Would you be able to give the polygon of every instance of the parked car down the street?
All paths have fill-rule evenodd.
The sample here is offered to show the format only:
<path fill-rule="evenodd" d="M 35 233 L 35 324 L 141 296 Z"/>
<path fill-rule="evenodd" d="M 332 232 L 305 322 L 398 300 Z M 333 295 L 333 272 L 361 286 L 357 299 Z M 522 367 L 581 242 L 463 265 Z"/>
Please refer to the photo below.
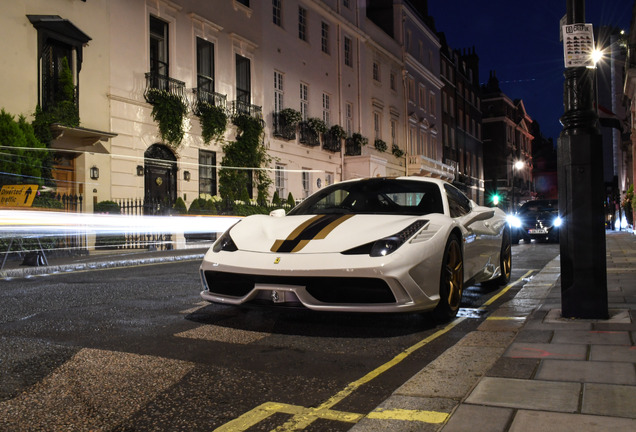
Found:
<path fill-rule="evenodd" d="M 562 220 L 558 212 L 558 200 L 532 200 L 523 204 L 515 215 L 511 215 L 507 218 L 511 228 L 512 243 L 516 244 L 521 240 L 529 242 L 533 239 L 539 241 L 559 242 L 559 229 L 562 223 Z"/>

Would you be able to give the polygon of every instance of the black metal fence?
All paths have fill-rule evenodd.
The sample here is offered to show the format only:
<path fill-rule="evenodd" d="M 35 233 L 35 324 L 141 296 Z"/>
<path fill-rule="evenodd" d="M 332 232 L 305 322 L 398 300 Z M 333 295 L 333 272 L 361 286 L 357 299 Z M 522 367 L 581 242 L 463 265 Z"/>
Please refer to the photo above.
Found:
<path fill-rule="evenodd" d="M 149 231 L 144 233 L 140 233 L 136 231 L 124 232 L 113 234 L 97 234 L 95 246 L 98 249 L 138 249 L 161 250 L 172 250 L 174 246 L 173 243 L 173 234 L 159 231 Z M 120 206 L 120 214 L 128 216 L 162 216 L 174 214 L 173 205 L 168 200 L 154 199 L 125 199 L 114 201 Z"/>

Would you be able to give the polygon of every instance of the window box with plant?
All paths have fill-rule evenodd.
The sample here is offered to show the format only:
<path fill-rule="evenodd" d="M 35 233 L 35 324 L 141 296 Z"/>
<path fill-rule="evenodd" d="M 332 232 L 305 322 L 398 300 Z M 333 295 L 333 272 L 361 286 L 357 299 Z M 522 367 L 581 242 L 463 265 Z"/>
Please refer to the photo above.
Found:
<path fill-rule="evenodd" d="M 381 139 L 375 139 L 374 144 L 375 149 L 379 151 L 380 152 L 386 152 L 388 148 L 386 142 Z"/>
<path fill-rule="evenodd" d="M 327 129 L 325 122 L 318 118 L 310 118 L 306 121 L 300 123 L 300 142 L 304 144 L 312 146 L 316 146 L 320 145 L 320 135 L 325 133 Z"/>
<path fill-rule="evenodd" d="M 291 108 L 286 108 L 274 114 L 274 123 L 275 127 L 274 131 L 274 135 L 288 140 L 296 140 L 296 130 L 299 123 L 302 119 L 302 116 L 300 112 Z"/>
<path fill-rule="evenodd" d="M 340 152 L 342 147 L 342 140 L 346 135 L 346 133 L 342 127 L 338 125 L 333 125 L 328 131 L 323 134 L 323 149 L 334 152 Z"/>
<path fill-rule="evenodd" d="M 356 156 L 361 154 L 362 147 L 368 145 L 368 138 L 364 137 L 359 133 L 354 133 L 351 137 L 347 138 L 346 143 L 345 156 Z"/>
<path fill-rule="evenodd" d="M 395 157 L 399 158 L 403 157 L 405 153 L 404 152 L 398 145 L 394 143 L 392 146 L 392 153 Z"/>

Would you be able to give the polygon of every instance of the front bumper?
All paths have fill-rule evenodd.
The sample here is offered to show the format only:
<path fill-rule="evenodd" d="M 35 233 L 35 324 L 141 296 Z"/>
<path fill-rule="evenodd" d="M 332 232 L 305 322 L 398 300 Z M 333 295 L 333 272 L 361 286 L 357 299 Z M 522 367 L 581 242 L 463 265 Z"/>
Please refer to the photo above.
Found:
<path fill-rule="evenodd" d="M 200 296 L 210 302 L 235 305 L 248 304 L 260 304 L 275 306 L 306 307 L 313 310 L 359 312 L 400 312 L 433 309 L 439 300 L 439 278 L 441 259 L 433 256 L 418 263 L 399 251 L 386 257 L 346 256 L 339 254 L 287 254 L 280 256 L 275 254 L 246 252 L 233 252 L 207 253 L 200 269 L 200 276 L 204 289 Z M 426 286 L 422 285 L 415 280 L 426 281 Z M 247 267 L 240 263 L 251 263 Z"/>

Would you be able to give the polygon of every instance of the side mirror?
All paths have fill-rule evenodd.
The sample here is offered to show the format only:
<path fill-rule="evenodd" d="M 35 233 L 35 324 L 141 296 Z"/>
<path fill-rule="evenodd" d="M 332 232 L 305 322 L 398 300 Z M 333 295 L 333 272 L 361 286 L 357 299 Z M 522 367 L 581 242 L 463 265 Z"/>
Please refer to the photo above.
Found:
<path fill-rule="evenodd" d="M 281 209 L 276 209 L 270 212 L 269 215 L 272 217 L 284 217 L 285 215 L 286 214 L 284 209 L 280 208 Z"/>
<path fill-rule="evenodd" d="M 468 226 L 476 222 L 481 221 L 487 220 L 493 217 L 495 213 L 495 210 L 487 207 L 479 206 L 474 208 L 472 212 L 464 220 L 464 226 Z"/>

